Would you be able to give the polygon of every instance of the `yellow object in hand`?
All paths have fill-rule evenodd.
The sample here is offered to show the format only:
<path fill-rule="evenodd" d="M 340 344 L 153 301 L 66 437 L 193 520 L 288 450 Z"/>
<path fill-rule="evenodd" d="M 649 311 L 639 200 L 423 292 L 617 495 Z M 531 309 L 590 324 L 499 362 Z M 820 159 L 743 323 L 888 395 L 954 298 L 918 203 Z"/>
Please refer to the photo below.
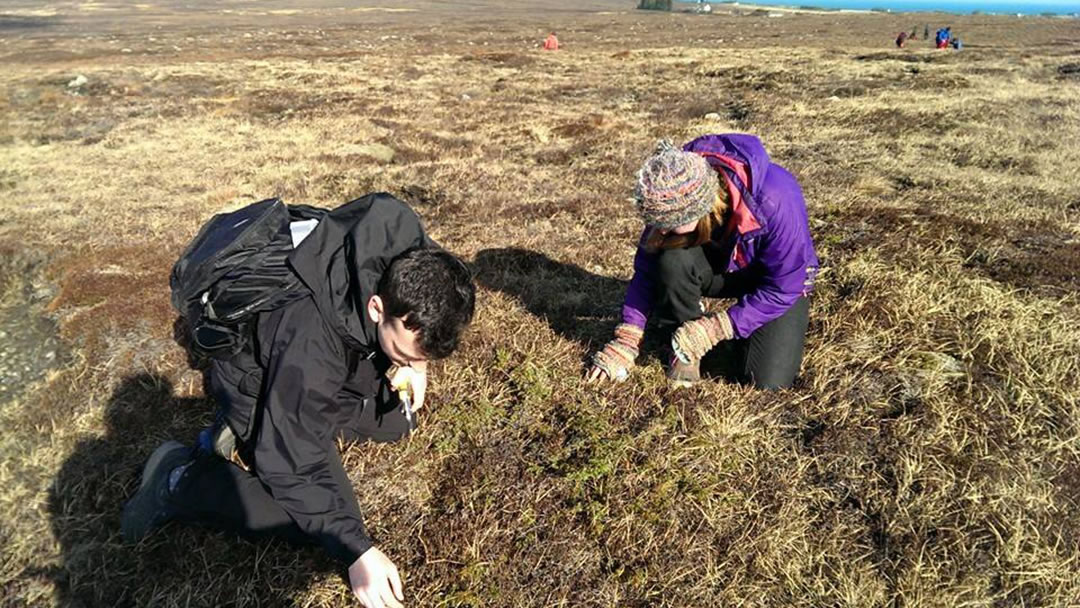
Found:
<path fill-rule="evenodd" d="M 393 389 L 398 392 L 403 399 L 411 393 L 413 376 L 416 372 L 410 367 L 397 367 L 390 372 L 390 382 Z"/>
<path fill-rule="evenodd" d="M 412 416 L 412 384 L 414 376 L 417 372 L 410 367 L 397 367 L 387 371 L 392 389 L 398 393 L 406 419 L 412 428 L 413 423 Z"/>

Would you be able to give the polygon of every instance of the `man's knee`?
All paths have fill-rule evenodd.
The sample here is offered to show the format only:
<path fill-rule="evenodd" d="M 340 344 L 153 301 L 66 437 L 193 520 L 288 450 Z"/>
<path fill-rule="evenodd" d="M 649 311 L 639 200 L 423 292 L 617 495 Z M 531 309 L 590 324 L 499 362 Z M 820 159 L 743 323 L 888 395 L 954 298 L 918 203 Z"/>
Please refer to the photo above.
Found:
<path fill-rule="evenodd" d="M 369 441 L 377 443 L 390 443 L 400 441 L 408 437 L 412 429 L 408 426 L 392 425 L 386 427 L 357 429 L 353 428 L 345 428 L 340 430 L 340 435 L 343 440 L 347 442 L 356 442 L 361 443 Z"/>
<path fill-rule="evenodd" d="M 396 428 L 376 431 L 369 436 L 370 440 L 379 443 L 390 443 L 400 441 L 406 438 L 411 433 L 411 429 L 407 428 Z"/>

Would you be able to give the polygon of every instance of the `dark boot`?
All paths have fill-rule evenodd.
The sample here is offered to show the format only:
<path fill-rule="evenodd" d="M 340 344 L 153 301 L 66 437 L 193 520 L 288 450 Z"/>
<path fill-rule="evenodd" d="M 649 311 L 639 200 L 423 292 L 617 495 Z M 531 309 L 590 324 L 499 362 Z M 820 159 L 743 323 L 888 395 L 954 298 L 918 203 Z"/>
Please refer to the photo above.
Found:
<path fill-rule="evenodd" d="M 191 462 L 191 450 L 178 442 L 169 440 L 158 447 L 152 454 L 144 467 L 140 487 L 134 496 L 125 505 L 122 520 L 122 531 L 124 540 L 128 542 L 138 542 L 156 528 L 166 523 L 176 515 L 169 503 L 170 489 L 170 475 L 176 468 Z"/>

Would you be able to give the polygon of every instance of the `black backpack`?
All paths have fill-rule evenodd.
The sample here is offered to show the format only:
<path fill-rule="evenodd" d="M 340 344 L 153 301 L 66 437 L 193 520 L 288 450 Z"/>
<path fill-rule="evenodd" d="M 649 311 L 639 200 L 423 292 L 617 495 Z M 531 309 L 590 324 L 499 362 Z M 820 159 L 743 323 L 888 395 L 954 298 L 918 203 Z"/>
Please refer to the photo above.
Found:
<path fill-rule="evenodd" d="M 293 251 L 289 208 L 279 199 L 273 198 L 254 203 L 238 210 L 213 216 L 186 248 L 172 269 L 170 280 L 172 304 L 182 318 L 192 352 L 203 357 L 228 358 L 240 352 L 251 337 L 250 325 L 255 313 L 272 310 L 307 295 L 308 291 L 287 263 L 287 256 Z"/>

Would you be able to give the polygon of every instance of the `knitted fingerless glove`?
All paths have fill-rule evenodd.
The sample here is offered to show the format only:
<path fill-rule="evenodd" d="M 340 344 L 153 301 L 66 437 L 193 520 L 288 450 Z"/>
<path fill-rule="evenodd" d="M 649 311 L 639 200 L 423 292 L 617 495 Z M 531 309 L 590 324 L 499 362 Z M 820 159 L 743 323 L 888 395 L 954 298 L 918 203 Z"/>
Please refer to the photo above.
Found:
<path fill-rule="evenodd" d="M 699 360 L 721 341 L 734 338 L 734 331 L 729 317 L 726 312 L 708 314 L 700 318 L 692 320 L 686 322 L 674 332 L 671 344 L 676 357 L 684 363 L 688 363 Z"/>
<path fill-rule="evenodd" d="M 604 371 L 609 378 L 621 381 L 626 379 L 639 353 L 639 348 L 643 335 L 643 329 L 631 324 L 623 323 L 615 327 L 615 339 L 606 344 L 601 350 L 594 354 L 593 359 L 594 366 Z"/>

